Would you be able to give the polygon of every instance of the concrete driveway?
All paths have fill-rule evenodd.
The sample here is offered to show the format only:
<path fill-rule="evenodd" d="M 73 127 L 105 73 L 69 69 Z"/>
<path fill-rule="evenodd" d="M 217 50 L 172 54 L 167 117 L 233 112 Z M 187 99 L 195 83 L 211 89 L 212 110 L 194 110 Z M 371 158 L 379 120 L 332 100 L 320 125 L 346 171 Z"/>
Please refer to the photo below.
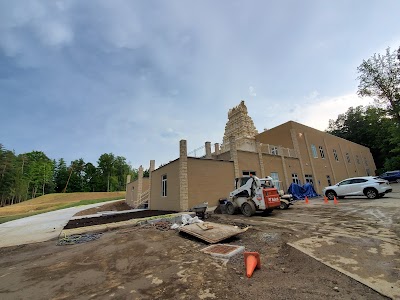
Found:
<path fill-rule="evenodd" d="M 46 241 L 57 237 L 73 215 L 80 211 L 90 208 L 97 207 L 109 203 L 121 200 L 115 200 L 93 204 L 69 208 L 50 212 L 36 215 L 0 224 L 0 248 L 5 247 Z"/>
<path fill-rule="evenodd" d="M 394 191 L 383 198 L 370 200 L 365 197 L 358 197 L 340 199 L 338 206 L 331 201 L 325 205 L 322 198 L 310 200 L 310 204 L 306 204 L 302 200 L 286 211 L 276 211 L 269 218 L 251 217 L 256 222 L 268 223 L 272 226 L 285 227 L 291 229 L 295 234 L 296 239 L 288 244 L 293 247 L 329 266 L 355 279 L 381 293 L 394 299 L 400 299 L 400 184 L 392 184 Z"/>

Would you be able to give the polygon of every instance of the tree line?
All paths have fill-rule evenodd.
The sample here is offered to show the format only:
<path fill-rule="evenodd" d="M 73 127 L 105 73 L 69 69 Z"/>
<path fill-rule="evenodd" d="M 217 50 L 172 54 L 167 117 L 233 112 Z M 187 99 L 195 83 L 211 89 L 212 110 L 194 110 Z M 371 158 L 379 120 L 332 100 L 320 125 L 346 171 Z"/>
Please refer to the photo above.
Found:
<path fill-rule="evenodd" d="M 120 191 L 125 190 L 126 179 L 127 175 L 131 175 L 132 180 L 137 178 L 137 170 L 127 163 L 125 157 L 115 155 L 111 153 L 104 153 L 98 158 L 96 166 L 90 162 L 85 162 L 82 158 L 72 161 L 68 166 L 63 158 L 56 161 L 51 159 L 40 151 L 34 151 L 16 155 L 14 151 L 5 149 L 0 143 L 0 206 L 10 205 L 50 193 L 73 192 L 97 192 Z"/>
<path fill-rule="evenodd" d="M 365 96 L 372 97 L 375 101 L 374 105 L 351 107 L 344 113 L 339 115 L 336 120 L 330 120 L 327 132 L 362 145 L 369 147 L 376 163 L 378 174 L 387 171 L 400 169 L 400 48 L 396 51 L 391 51 L 388 47 L 385 54 L 375 54 L 367 60 L 364 60 L 358 68 L 359 79 L 358 94 L 363 97 Z"/>

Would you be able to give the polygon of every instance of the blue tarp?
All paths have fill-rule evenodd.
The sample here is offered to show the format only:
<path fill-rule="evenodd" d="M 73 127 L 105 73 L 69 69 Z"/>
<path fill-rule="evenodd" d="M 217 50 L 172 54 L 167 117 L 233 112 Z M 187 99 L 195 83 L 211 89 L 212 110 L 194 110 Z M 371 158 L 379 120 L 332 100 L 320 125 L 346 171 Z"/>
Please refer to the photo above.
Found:
<path fill-rule="evenodd" d="M 294 199 L 296 200 L 303 199 L 307 196 L 308 198 L 317 197 L 318 195 L 315 191 L 313 185 L 312 185 L 309 183 L 304 184 L 303 186 L 293 183 L 289 186 L 288 193 L 292 194 Z"/>

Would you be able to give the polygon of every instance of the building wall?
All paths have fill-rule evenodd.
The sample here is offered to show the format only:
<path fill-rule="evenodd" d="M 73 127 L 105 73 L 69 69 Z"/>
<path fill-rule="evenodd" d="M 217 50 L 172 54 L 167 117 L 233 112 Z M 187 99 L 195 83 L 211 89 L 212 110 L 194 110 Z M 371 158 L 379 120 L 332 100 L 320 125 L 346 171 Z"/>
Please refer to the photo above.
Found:
<path fill-rule="evenodd" d="M 151 194 L 150 209 L 155 210 L 170 210 L 179 211 L 180 207 L 179 199 L 179 159 L 178 159 L 153 171 L 152 174 Z M 165 197 L 162 196 L 162 176 L 166 174 L 167 176 L 167 196 Z"/>
<path fill-rule="evenodd" d="M 369 148 L 363 146 L 332 135 L 298 123 L 292 122 L 293 129 L 295 130 L 300 150 L 300 158 L 303 164 L 305 174 L 313 175 L 314 185 L 316 191 L 320 193 L 324 187 L 328 185 L 327 175 L 331 180 L 332 185 L 342 180 L 350 177 L 371 175 L 375 174 L 376 168 L 371 154 Z M 313 144 L 316 149 L 316 158 L 311 150 Z M 324 155 L 323 159 L 319 148 L 321 145 Z M 338 160 L 335 159 L 334 150 L 336 151 Z M 347 152 L 351 162 L 347 161 Z M 302 183 L 305 183 L 305 178 L 302 178 Z"/>
<path fill-rule="evenodd" d="M 224 160 L 229 161 L 231 159 L 230 154 L 230 152 L 228 151 L 223 153 L 222 153 L 216 156 L 216 159 L 220 160 Z"/>
<path fill-rule="evenodd" d="M 134 204 L 137 199 L 138 184 L 138 180 L 136 178 L 136 180 L 127 184 L 126 197 L 126 203 L 132 207 L 134 207 Z M 149 178 L 145 177 L 144 176 L 142 183 L 142 193 L 146 192 L 148 190 L 149 186 Z"/>
<path fill-rule="evenodd" d="M 227 198 L 232 190 L 234 190 L 234 164 L 230 161 L 223 161 L 204 159 L 200 159 L 188 157 L 188 183 L 189 205 L 190 208 L 196 205 L 207 201 L 209 206 L 213 206 L 218 205 L 218 200 L 221 198 Z"/>
<path fill-rule="evenodd" d="M 292 126 L 292 121 L 290 121 L 285 123 L 256 135 L 256 141 L 260 142 L 264 144 L 270 144 L 287 148 L 294 148 L 293 144 L 291 139 L 290 130 Z"/>
<path fill-rule="evenodd" d="M 238 157 L 239 171 L 241 177 L 244 171 L 255 171 L 257 177 L 261 178 L 261 170 L 259 160 L 258 153 L 252 152 L 242 151 L 238 150 L 237 153 Z"/>

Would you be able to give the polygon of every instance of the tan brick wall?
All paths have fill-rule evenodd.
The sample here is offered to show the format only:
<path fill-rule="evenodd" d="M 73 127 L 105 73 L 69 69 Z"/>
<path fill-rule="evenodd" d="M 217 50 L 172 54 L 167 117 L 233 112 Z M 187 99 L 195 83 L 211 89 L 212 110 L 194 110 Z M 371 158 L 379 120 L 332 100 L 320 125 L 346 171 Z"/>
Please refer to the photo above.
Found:
<path fill-rule="evenodd" d="M 127 183 L 126 197 L 126 201 L 129 206 L 134 207 L 135 204 L 133 204 L 137 201 L 138 185 L 138 180 L 134 180 L 136 181 L 130 182 L 128 185 Z M 149 187 L 149 178 L 144 177 L 142 183 L 143 191 L 146 191 Z"/>
<path fill-rule="evenodd" d="M 180 204 L 179 199 L 180 195 L 179 174 L 179 158 L 178 160 L 173 161 L 166 165 L 159 168 L 152 172 L 151 195 L 150 209 L 155 210 L 171 210 L 180 211 Z M 162 175 L 167 174 L 167 196 L 162 198 Z"/>
<path fill-rule="evenodd" d="M 204 202 L 208 202 L 210 207 L 218 204 L 218 199 L 223 198 L 227 198 L 232 190 L 234 190 L 234 167 L 233 162 L 225 161 L 208 160 L 192 158 L 188 157 L 188 179 L 189 185 L 188 189 L 189 199 L 189 206 L 190 208 L 196 205 Z"/>
<path fill-rule="evenodd" d="M 229 152 L 225 152 L 220 154 L 216 156 L 216 159 L 221 160 L 231 161 L 230 160 L 230 152 L 228 151 Z"/>

